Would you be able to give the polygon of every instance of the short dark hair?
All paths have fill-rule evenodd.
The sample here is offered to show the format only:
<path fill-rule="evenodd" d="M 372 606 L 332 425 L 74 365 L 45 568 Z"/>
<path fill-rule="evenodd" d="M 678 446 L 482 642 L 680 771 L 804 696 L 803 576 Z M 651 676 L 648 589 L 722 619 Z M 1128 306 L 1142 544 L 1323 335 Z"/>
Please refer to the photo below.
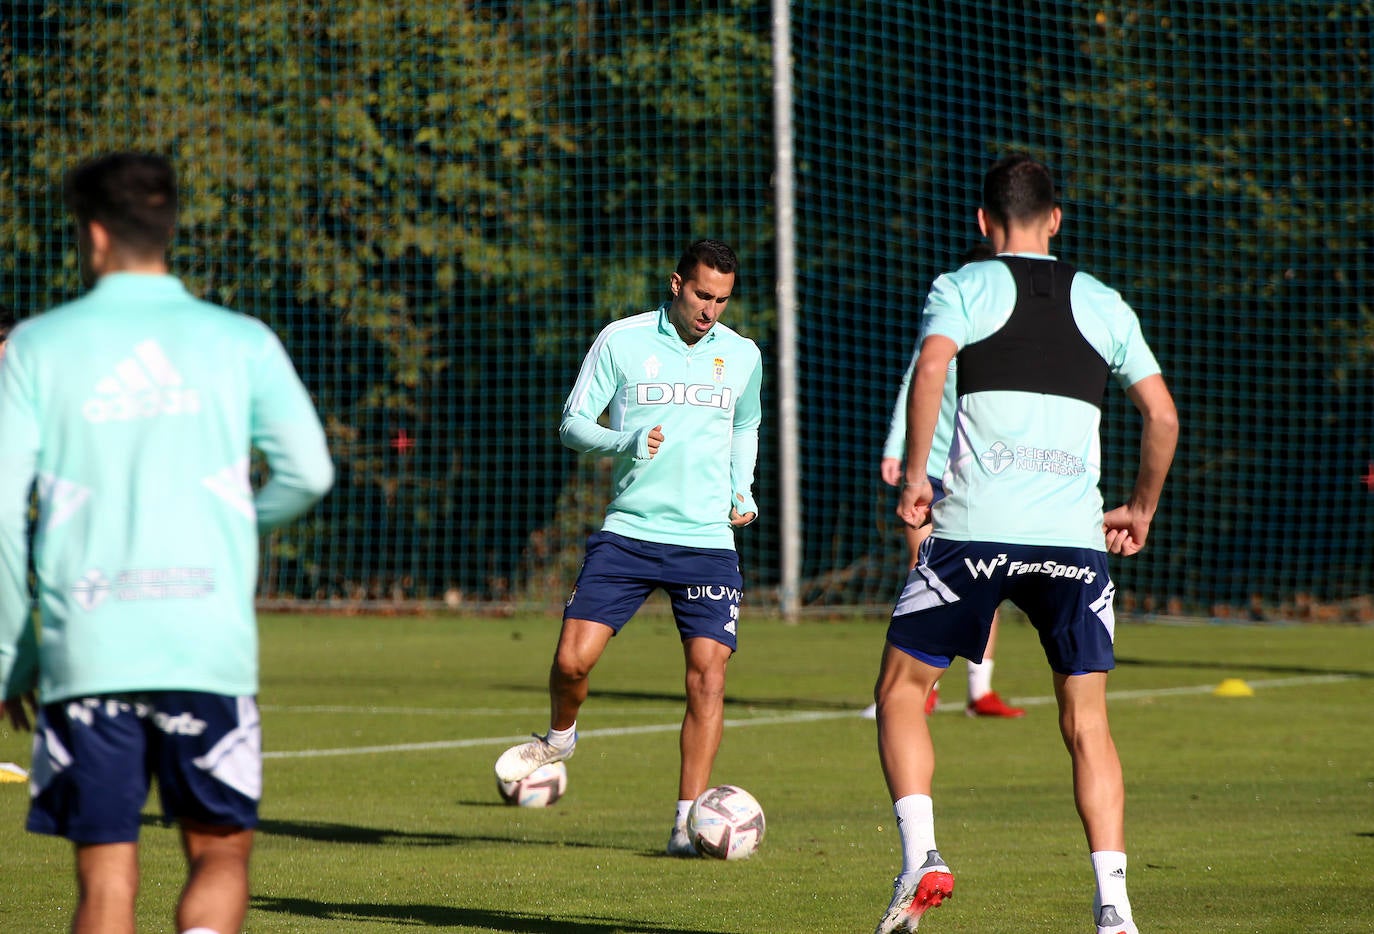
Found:
<path fill-rule="evenodd" d="M 7 307 L 0 304 L 0 343 L 3 343 L 16 323 L 14 313 Z"/>
<path fill-rule="evenodd" d="M 68 173 L 64 183 L 64 203 L 82 227 L 93 221 L 100 223 L 120 245 L 139 253 L 147 254 L 164 252 L 170 240 L 178 209 L 177 182 L 175 172 L 169 161 L 160 155 L 134 152 L 119 152 L 99 156 L 82 163 Z"/>
<path fill-rule="evenodd" d="M 722 241 L 711 239 L 699 239 L 691 244 L 683 254 L 678 263 L 676 273 L 684 280 L 690 280 L 699 265 L 703 265 L 722 273 L 737 273 L 739 266 L 738 258 L 732 248 Z"/>
<path fill-rule="evenodd" d="M 1002 157 L 985 175 L 983 186 L 983 208 L 986 214 L 999 223 L 1024 223 L 1042 217 L 1055 207 L 1056 197 L 1054 182 L 1049 168 L 1023 152 Z"/>

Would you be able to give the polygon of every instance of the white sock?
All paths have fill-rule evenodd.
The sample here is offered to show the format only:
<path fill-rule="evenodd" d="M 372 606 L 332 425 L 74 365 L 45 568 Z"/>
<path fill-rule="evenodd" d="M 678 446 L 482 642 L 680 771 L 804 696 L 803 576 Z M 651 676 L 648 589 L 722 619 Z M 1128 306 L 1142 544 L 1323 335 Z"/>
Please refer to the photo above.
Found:
<path fill-rule="evenodd" d="M 675 823 L 674 827 L 685 827 L 687 820 L 688 814 L 693 803 L 693 800 L 679 800 L 676 805 Z"/>
<path fill-rule="evenodd" d="M 929 851 L 937 849 L 933 826 L 933 802 L 929 795 L 916 794 L 899 798 L 893 805 L 901 840 L 903 856 L 902 877 L 914 876 L 926 861 Z"/>
<path fill-rule="evenodd" d="M 1126 886 L 1126 853 L 1117 851 L 1097 851 L 1090 854 L 1097 885 L 1098 905 L 1112 905 L 1124 920 L 1131 920 L 1131 911 Z"/>
<path fill-rule="evenodd" d="M 977 663 L 969 661 L 967 665 L 968 691 L 968 701 L 974 702 L 991 691 L 991 685 L 994 663 L 991 658 L 985 658 L 983 662 Z"/>
<path fill-rule="evenodd" d="M 212 929 L 204 927 L 196 927 L 194 928 L 187 929 L 181 933 L 184 934 L 219 934 Z"/>
<path fill-rule="evenodd" d="M 576 721 L 572 726 L 566 730 L 556 730 L 551 727 L 546 737 L 546 742 L 550 745 L 556 748 L 563 749 L 570 745 L 575 741 L 576 733 Z"/>

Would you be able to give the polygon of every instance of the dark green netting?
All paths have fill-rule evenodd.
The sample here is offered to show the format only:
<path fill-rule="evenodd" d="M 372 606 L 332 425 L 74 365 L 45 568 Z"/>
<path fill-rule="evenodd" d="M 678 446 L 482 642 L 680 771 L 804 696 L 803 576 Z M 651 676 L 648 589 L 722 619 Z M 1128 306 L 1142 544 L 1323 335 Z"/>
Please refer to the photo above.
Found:
<path fill-rule="evenodd" d="M 187 204 L 172 263 L 197 293 L 264 319 L 281 334 L 325 416 L 340 469 L 338 488 L 312 517 L 269 543 L 262 596 L 317 604 L 368 599 L 472 603 L 551 600 L 567 589 L 604 499 L 605 466 L 561 449 L 555 431 L 561 403 L 591 338 L 606 320 L 655 305 L 682 245 L 706 234 L 732 241 L 746 265 L 727 319 L 777 360 L 771 11 L 767 3 L 354 2 L 310 5 L 248 0 L 9 3 L 0 40 L 0 301 L 22 319 L 76 293 L 75 257 L 56 191 L 64 168 L 99 149 L 148 147 L 175 158 Z M 902 542 L 877 466 L 893 395 L 911 349 L 924 290 L 974 239 L 979 177 L 996 154 L 1023 148 L 1052 164 L 1067 214 L 1058 253 L 1119 289 L 1138 311 L 1180 404 L 1185 435 L 1149 549 L 1114 566 L 1123 611 L 1285 615 L 1369 614 L 1372 430 L 1374 159 L 1370 3 L 910 3 L 792 3 L 795 145 L 804 604 L 889 604 L 901 580 Z M 763 517 L 740 541 L 747 579 L 759 601 L 779 580 L 777 380 L 765 386 L 767 412 L 757 486 Z M 1129 404 L 1114 390 L 1104 413 L 1104 492 L 1118 501 L 1130 487 L 1138 428 Z"/>

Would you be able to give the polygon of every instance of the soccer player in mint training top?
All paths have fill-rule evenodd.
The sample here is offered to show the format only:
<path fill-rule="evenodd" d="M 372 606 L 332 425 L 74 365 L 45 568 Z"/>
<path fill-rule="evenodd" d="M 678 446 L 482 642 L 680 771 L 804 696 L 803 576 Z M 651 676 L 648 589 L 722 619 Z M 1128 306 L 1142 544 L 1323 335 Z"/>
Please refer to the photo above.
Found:
<path fill-rule="evenodd" d="M 179 823 L 189 872 L 176 911 L 176 931 L 229 934 L 241 930 L 248 904 L 248 865 L 261 788 L 255 588 L 260 534 L 303 512 L 330 488 L 334 471 L 318 416 L 278 339 L 260 322 L 195 299 L 168 270 L 165 257 L 177 212 L 176 174 L 165 158 L 120 152 L 81 164 L 65 180 L 88 294 L 17 325 L 9 339 L 0 372 L 0 697 L 16 725 L 26 717 L 22 698 L 36 687 L 38 701 L 28 830 L 67 837 L 74 843 L 78 898 L 71 929 L 78 934 L 134 932 L 140 814 L 155 775 L 165 816 Z M 254 494 L 248 462 L 253 446 L 264 454 L 272 477 Z M 27 572 L 31 558 L 36 572 L 38 637 L 35 650 Z M 25 534 L 32 487 L 39 505 L 31 556 Z"/>
<path fill-rule="evenodd" d="M 1052 671 L 1062 735 L 1072 760 L 1075 802 L 1085 831 L 1096 882 L 1092 915 L 1098 934 L 1137 934 L 1125 883 L 1124 788 L 1120 763 L 1109 729 L 1106 700 L 1107 673 L 1114 665 L 1113 585 L 1108 574 L 1107 553 L 1132 555 L 1144 546 L 1178 439 L 1176 408 L 1132 310 L 1115 291 L 1049 254 L 1049 242 L 1062 221 L 1049 169 L 1026 155 L 1002 158 L 985 176 L 978 224 L 998 255 L 937 278 L 923 310 L 923 338 L 909 395 L 906 467 L 898 514 L 907 524 L 919 528 L 932 508 L 932 488 L 925 471 L 950 364 L 957 357 L 955 431 L 945 475 L 947 494 L 934 505 L 934 529 L 893 610 L 876 688 L 879 753 L 902 839 L 903 865 L 877 933 L 915 930 L 922 913 L 953 894 L 953 877 L 936 846 L 931 795 L 935 755 L 922 704 L 955 655 L 980 659 L 993 611 L 1004 598 L 1021 607 L 1038 632 Z M 1108 381 L 1115 378 L 1142 416 L 1140 459 L 1131 498 L 1103 515 L 1100 475 L 1099 410 Z"/>
<path fill-rule="evenodd" d="M 723 731 L 726 664 L 734 650 L 742 584 L 733 531 L 755 520 L 758 509 L 751 492 L 761 417 L 761 355 L 756 345 L 719 322 L 735 287 L 738 263 L 734 250 L 718 240 L 698 240 L 685 251 L 669 281 L 670 299 L 657 309 L 614 322 L 601 331 L 587 355 L 563 411 L 560 437 L 573 450 L 615 457 L 614 492 L 602 529 L 589 537 L 584 564 L 568 602 L 549 678 L 551 713 L 549 733 L 506 751 L 495 764 L 498 779 L 515 782 L 543 765 L 573 756 L 578 712 L 587 696 L 589 674 L 608 644 L 655 588 L 667 592 L 681 637 L 685 661 L 686 711 L 680 735 L 681 764 L 676 812 L 667 850 L 673 856 L 697 856 L 686 830 L 686 815 L 693 800 L 706 790 Z M 603 411 L 609 414 L 608 427 L 597 422 Z"/>

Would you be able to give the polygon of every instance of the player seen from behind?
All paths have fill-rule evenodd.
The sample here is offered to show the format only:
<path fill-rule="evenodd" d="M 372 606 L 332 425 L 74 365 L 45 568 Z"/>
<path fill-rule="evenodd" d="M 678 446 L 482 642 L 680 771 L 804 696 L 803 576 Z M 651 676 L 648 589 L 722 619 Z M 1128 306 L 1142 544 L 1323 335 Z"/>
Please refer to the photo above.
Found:
<path fill-rule="evenodd" d="M 0 697 L 15 726 L 29 725 L 23 698 L 37 688 L 38 702 L 28 830 L 67 837 L 74 845 L 78 899 L 70 928 L 77 934 L 125 934 L 134 930 L 141 812 L 155 775 L 166 817 L 178 821 L 189 872 L 175 913 L 178 932 L 234 934 L 243 924 L 248 904 L 248 865 L 261 788 L 255 595 L 260 534 L 302 513 L 330 488 L 334 472 L 315 407 L 274 333 L 254 319 L 196 300 L 168 270 L 166 255 L 177 213 L 178 192 L 173 167 L 157 155 L 119 153 L 84 162 L 67 176 L 64 199 L 74 218 L 86 295 L 17 325 L 0 364 Z M 272 477 L 254 494 L 248 461 L 254 446 L 264 455 Z M 28 577 L 30 557 L 37 576 L 38 633 L 35 641 Z M 31 491 L 36 485 L 38 509 L 32 555 L 26 534 Z"/>
<path fill-rule="evenodd" d="M 986 173 L 978 221 L 998 256 L 937 278 L 925 304 L 921 346 L 909 395 L 906 473 L 897 514 L 908 524 L 919 528 L 930 511 L 933 493 L 925 470 L 950 365 L 958 357 L 956 425 L 946 473 L 946 496 L 935 505 L 934 529 L 893 610 L 876 688 L 879 753 L 902 839 L 903 866 L 876 934 L 915 930 L 922 914 L 953 894 L 953 877 L 936 846 L 931 795 L 935 753 L 922 704 L 955 655 L 980 659 L 993 610 L 1006 598 L 1022 609 L 1040 635 L 1053 676 L 1062 736 L 1072 759 L 1075 801 L 1087 839 L 1095 880 L 1092 912 L 1097 934 L 1137 934 L 1125 881 L 1124 793 L 1121 766 L 1107 721 L 1106 674 L 1114 665 L 1113 585 L 1108 574 L 1107 554 L 1133 555 L 1144 547 L 1178 438 L 1178 413 L 1134 313 L 1117 293 L 1048 253 L 1061 219 L 1050 171 L 1027 156 L 1008 156 Z M 1132 494 L 1125 504 L 1103 514 L 1099 488 L 1099 412 L 1108 378 L 1116 378 L 1142 417 L 1140 460 Z"/>

